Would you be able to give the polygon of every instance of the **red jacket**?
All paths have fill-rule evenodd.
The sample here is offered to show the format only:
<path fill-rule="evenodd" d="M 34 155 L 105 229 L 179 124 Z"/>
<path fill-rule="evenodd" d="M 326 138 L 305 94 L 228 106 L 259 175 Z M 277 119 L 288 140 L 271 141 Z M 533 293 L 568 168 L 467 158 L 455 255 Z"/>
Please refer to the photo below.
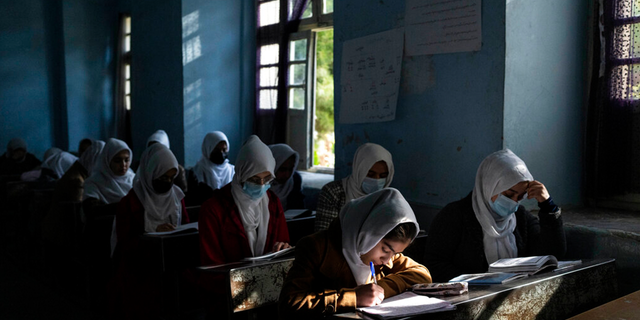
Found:
<path fill-rule="evenodd" d="M 200 210 L 198 223 L 199 227 L 201 261 L 202 265 L 215 265 L 236 262 L 252 255 L 251 251 L 238 209 L 231 192 L 231 182 L 220 189 L 214 190 L 212 197 L 203 203 Z M 283 210 L 279 199 L 272 191 L 268 190 L 267 195 L 269 199 L 269 212 L 270 216 L 264 253 L 271 252 L 273 245 L 277 242 L 289 242 L 289 235 Z"/>

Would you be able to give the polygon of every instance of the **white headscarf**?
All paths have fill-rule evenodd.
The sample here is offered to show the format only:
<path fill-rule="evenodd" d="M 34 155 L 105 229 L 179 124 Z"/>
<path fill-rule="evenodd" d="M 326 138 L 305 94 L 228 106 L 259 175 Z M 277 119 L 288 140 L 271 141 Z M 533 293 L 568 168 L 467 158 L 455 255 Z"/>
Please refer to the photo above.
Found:
<path fill-rule="evenodd" d="M 516 226 L 516 216 L 512 214 L 505 218 L 496 219 L 498 215 L 493 213 L 491 206 L 491 197 L 498 195 L 521 182 L 534 180 L 527 168 L 525 163 L 510 150 L 506 149 L 493 153 L 485 158 L 478 168 L 474 188 L 472 194 L 472 204 L 475 215 L 483 230 L 483 239 L 485 255 L 488 263 L 490 264 L 501 258 L 510 258 L 517 257 L 517 247 L 513 232 Z"/>
<path fill-rule="evenodd" d="M 286 200 L 288 196 L 293 189 L 294 186 L 293 175 L 297 168 L 299 159 L 299 154 L 286 144 L 276 144 L 268 146 L 271 150 L 276 162 L 274 172 L 277 172 L 281 165 L 286 161 L 292 156 L 294 156 L 294 164 L 291 177 L 283 184 L 279 184 L 274 181 L 274 183 L 270 189 L 277 195 L 280 200 L 283 207 L 286 207 Z"/>
<path fill-rule="evenodd" d="M 352 167 L 352 174 L 342 180 L 346 195 L 346 202 L 367 195 L 362 189 L 362 184 L 372 166 L 379 161 L 384 161 L 387 165 L 389 174 L 388 174 L 384 188 L 389 187 L 392 181 L 394 174 L 394 167 L 391 154 L 383 147 L 377 144 L 371 143 L 365 143 L 357 149 L 354 155 Z"/>
<path fill-rule="evenodd" d="M 386 188 L 351 201 L 344 206 L 339 215 L 342 231 L 342 252 L 349 266 L 358 285 L 366 284 L 371 274 L 370 266 L 363 263 L 360 257 L 372 249 L 392 230 L 401 223 L 413 222 L 416 227 L 416 234 L 412 237 L 415 239 L 420 228 L 414 213 L 410 206 L 399 191 L 393 188 Z"/>
<path fill-rule="evenodd" d="M 251 199 L 243 190 L 242 184 L 248 179 L 257 174 L 267 171 L 273 176 L 274 174 L 275 160 L 270 149 L 255 135 L 251 135 L 247 140 L 240 150 L 236 162 L 237 170 L 231 183 L 231 190 L 235 203 L 238 207 L 241 218 L 253 256 L 258 256 L 263 254 L 266 240 L 270 214 L 268 206 L 269 200 L 267 194 L 256 200 Z"/>
<path fill-rule="evenodd" d="M 59 180 L 64 174 L 78 159 L 77 157 L 67 152 L 65 152 L 57 148 L 49 148 L 45 153 L 46 156 L 42 164 L 42 168 L 47 168 L 54 172 L 54 173 Z"/>
<path fill-rule="evenodd" d="M 107 141 L 95 164 L 90 177 L 85 181 L 84 188 L 83 200 L 90 198 L 96 198 L 107 204 L 118 202 L 128 193 L 132 186 L 133 179 L 135 175 L 130 168 L 126 174 L 122 176 L 118 176 L 114 174 L 109 165 L 113 157 L 123 150 L 129 150 L 130 161 L 134 158 L 130 149 L 124 141 L 112 138 Z"/>
<path fill-rule="evenodd" d="M 155 232 L 158 226 L 165 223 L 171 223 L 175 225 L 181 225 L 182 214 L 182 205 L 181 201 L 184 197 L 184 194 L 179 187 L 173 185 L 171 189 L 163 194 L 158 194 L 154 191 L 152 181 L 160 177 L 173 168 L 178 170 L 178 162 L 173 153 L 163 144 L 157 143 L 148 147 L 142 154 L 140 164 L 133 182 L 133 188 L 145 210 L 145 232 Z"/>
<path fill-rule="evenodd" d="M 100 140 L 92 140 L 92 144 L 83 152 L 79 159 L 80 163 L 87 171 L 89 177 L 92 173 L 93 168 L 99 156 L 105 145 L 105 142 Z"/>
<path fill-rule="evenodd" d="M 168 148 L 170 148 L 169 138 L 167 134 L 164 130 L 158 130 L 152 134 L 148 139 L 146 145 L 148 147 L 150 142 L 157 142 L 167 147 Z"/>
<path fill-rule="evenodd" d="M 229 142 L 225 134 L 219 131 L 214 131 L 206 134 L 201 147 L 202 155 L 200 159 L 194 167 L 194 172 L 199 182 L 205 183 L 213 189 L 218 189 L 224 186 L 230 182 L 234 176 L 234 167 L 227 158 L 221 165 L 214 164 L 209 158 L 211 153 L 221 141 L 225 141 L 230 150 Z"/>

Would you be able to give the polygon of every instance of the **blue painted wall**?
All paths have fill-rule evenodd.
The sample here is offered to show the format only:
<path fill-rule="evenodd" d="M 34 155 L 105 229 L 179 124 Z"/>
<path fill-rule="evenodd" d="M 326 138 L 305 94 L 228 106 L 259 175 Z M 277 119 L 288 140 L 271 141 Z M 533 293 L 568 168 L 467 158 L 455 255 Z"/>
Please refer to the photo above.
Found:
<path fill-rule="evenodd" d="M 557 203 L 582 205 L 583 195 L 583 171 L 585 98 L 585 67 L 587 63 L 587 35 L 590 6 L 588 2 L 579 0 L 563 1 L 544 0 L 536 1 L 513 0 L 508 2 L 506 9 L 506 52 L 504 145 L 511 149 L 525 161 L 534 177 L 545 184 Z"/>
<path fill-rule="evenodd" d="M 225 132 L 230 142 L 230 159 L 233 164 L 243 141 L 251 133 L 254 101 L 255 39 L 255 13 L 254 4 L 250 1 L 200 0 L 183 0 L 182 8 L 183 24 L 182 32 L 184 95 L 184 135 L 185 165 L 192 166 L 201 158 L 201 144 L 206 132 L 219 130 Z"/>
<path fill-rule="evenodd" d="M 54 143 L 51 105 L 50 96 L 50 68 L 48 64 L 45 37 L 44 9 L 43 0 L 33 0 L 17 1 L 3 0 L 1 2 L 0 23 L 0 76 L 0 152 L 4 152 L 8 141 L 14 137 L 21 137 L 25 139 L 31 152 L 41 159 L 45 150 Z"/>
<path fill-rule="evenodd" d="M 144 150 L 147 138 L 154 132 L 159 129 L 165 130 L 169 136 L 171 148 L 179 162 L 183 164 L 184 158 L 183 137 L 184 133 L 183 120 L 183 99 L 182 90 L 183 86 L 182 69 L 181 34 L 181 0 L 140 0 L 131 2 L 132 18 L 132 39 L 131 43 L 132 57 L 132 82 L 131 86 L 132 94 L 132 105 L 131 113 L 134 159 L 140 159 L 140 155 Z"/>
<path fill-rule="evenodd" d="M 80 139 L 86 136 L 104 139 L 111 134 L 112 120 L 109 116 L 112 111 L 113 66 L 111 61 L 113 54 L 113 38 L 117 16 L 111 8 L 114 1 L 108 0 L 77 1 L 47 0 L 35 0 L 17 1 L 1 0 L 0 34 L 0 149 L 4 150 L 7 141 L 13 137 L 22 137 L 27 141 L 30 151 L 41 158 L 46 150 L 52 146 L 75 150 Z"/>
<path fill-rule="evenodd" d="M 64 1 L 64 58 L 65 62 L 68 139 L 70 149 L 76 150 L 80 141 L 84 138 L 94 138 L 105 139 L 114 135 L 114 100 L 116 61 L 117 34 L 118 28 L 118 11 L 113 1 L 79 1 Z"/>
<path fill-rule="evenodd" d="M 472 190 L 478 165 L 487 154 L 502 148 L 505 51 L 505 1 L 482 1 L 482 46 L 481 51 L 407 57 L 403 58 L 403 73 L 395 121 L 372 124 L 340 124 L 336 118 L 336 178 L 340 179 L 350 174 L 353 155 L 358 146 L 367 141 L 381 144 L 392 153 L 396 170 L 392 186 L 398 188 L 409 201 L 435 206 L 441 206 L 465 196 Z M 334 51 L 335 86 L 335 114 L 339 115 L 341 96 L 340 92 L 341 56 L 344 41 L 399 27 L 404 25 L 404 1 L 367 1 L 336 1 L 334 15 L 335 38 Z"/>

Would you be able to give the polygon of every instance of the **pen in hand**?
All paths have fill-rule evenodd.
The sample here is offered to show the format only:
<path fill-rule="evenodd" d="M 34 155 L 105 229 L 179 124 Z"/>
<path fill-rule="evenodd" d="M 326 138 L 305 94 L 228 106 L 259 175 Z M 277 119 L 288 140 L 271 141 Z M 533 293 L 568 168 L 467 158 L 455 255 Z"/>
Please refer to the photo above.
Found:
<path fill-rule="evenodd" d="M 370 265 L 371 273 L 373 280 L 374 283 L 377 284 L 377 282 L 374 266 L 373 262 L 370 261 Z"/>

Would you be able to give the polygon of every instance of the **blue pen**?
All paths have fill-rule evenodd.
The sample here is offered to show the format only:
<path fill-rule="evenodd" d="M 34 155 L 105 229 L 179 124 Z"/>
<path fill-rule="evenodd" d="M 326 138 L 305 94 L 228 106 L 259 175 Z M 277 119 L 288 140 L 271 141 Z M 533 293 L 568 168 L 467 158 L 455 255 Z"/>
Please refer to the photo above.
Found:
<path fill-rule="evenodd" d="M 371 275 L 372 275 L 374 283 L 377 284 L 376 276 L 373 262 L 370 262 Z"/>

